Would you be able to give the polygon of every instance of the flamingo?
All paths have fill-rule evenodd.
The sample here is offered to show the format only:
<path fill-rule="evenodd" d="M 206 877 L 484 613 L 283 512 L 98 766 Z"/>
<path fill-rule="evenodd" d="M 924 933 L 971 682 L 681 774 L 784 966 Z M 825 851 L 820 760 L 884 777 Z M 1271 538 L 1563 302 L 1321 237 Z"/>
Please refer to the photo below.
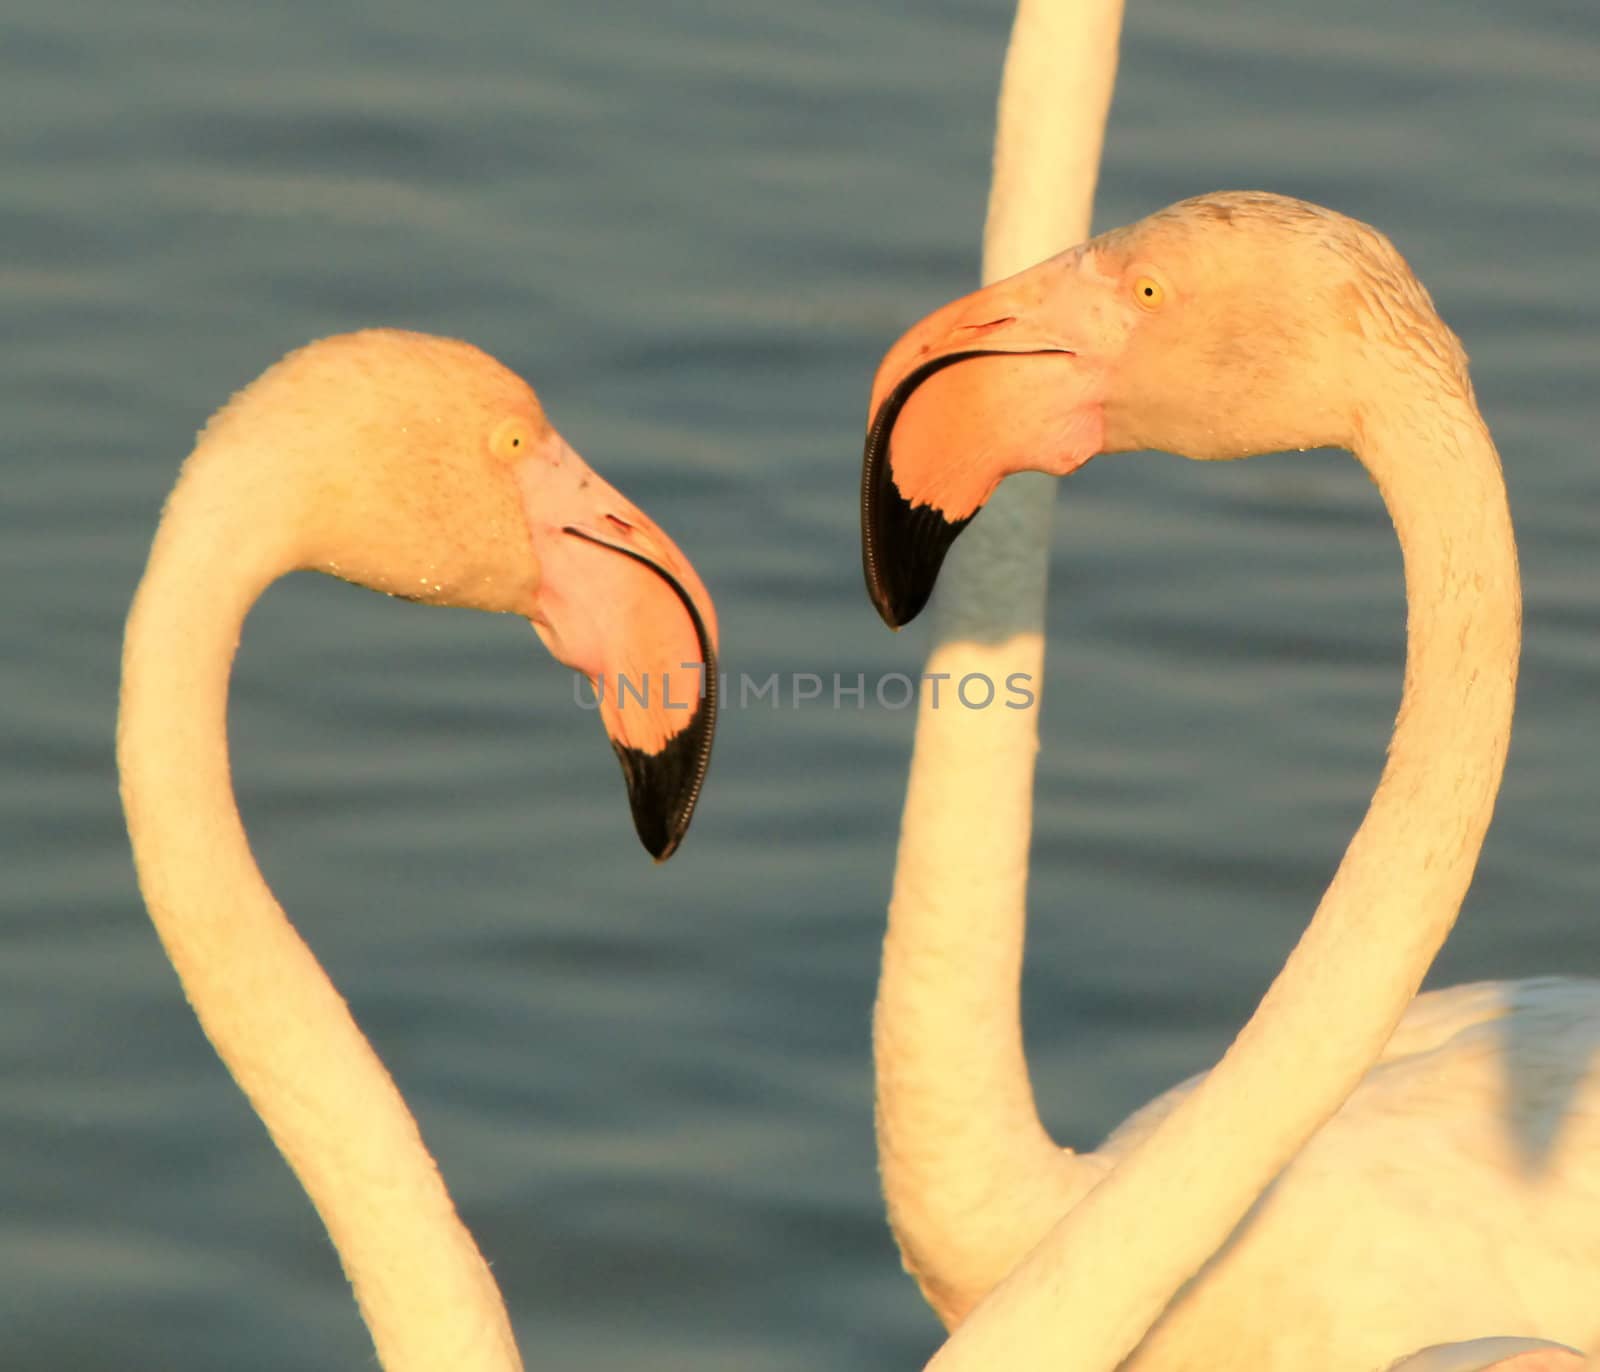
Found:
<path fill-rule="evenodd" d="M 265 586 L 287 571 L 312 568 L 407 599 L 526 615 L 556 657 L 600 682 L 625 672 L 659 687 L 648 709 L 632 694 L 604 689 L 600 714 L 620 759 L 639 836 L 658 861 L 670 855 L 687 830 L 709 759 L 715 715 L 715 613 L 692 566 L 652 521 L 592 472 L 549 423 L 529 386 L 470 344 L 413 333 L 370 331 L 324 339 L 287 356 L 226 405 L 204 429 L 167 503 L 126 627 L 118 735 L 122 795 L 138 877 L 149 912 L 201 1025 L 312 1199 L 338 1252 L 383 1366 L 391 1372 L 508 1372 L 521 1366 L 501 1294 L 451 1200 L 404 1101 L 332 985 L 279 906 L 253 860 L 231 789 L 225 727 L 228 677 L 243 618 Z"/>
<path fill-rule="evenodd" d="M 892 346 L 874 381 L 863 475 L 863 559 L 873 603 L 892 627 L 908 622 L 925 604 L 946 550 L 1011 471 L 1069 474 L 1098 453 L 1154 447 L 1205 461 L 1326 445 L 1351 449 L 1380 489 L 1402 545 L 1409 608 L 1406 681 L 1387 764 L 1367 814 L 1299 945 L 1219 1065 L 1134 1114 L 1094 1155 L 1057 1154 L 1036 1195 L 1032 1251 L 963 1322 L 932 1365 L 944 1372 L 969 1368 L 1169 1369 L 1228 1366 L 1337 1372 L 1391 1366 L 1396 1351 L 1509 1333 L 1578 1348 L 1600 1343 L 1600 1081 L 1590 1068 L 1600 1044 L 1600 987 L 1573 979 L 1481 984 L 1415 998 L 1416 989 L 1457 915 L 1486 833 L 1508 748 L 1520 639 L 1520 583 L 1499 457 L 1476 406 L 1463 351 L 1394 247 L 1371 227 L 1281 195 L 1247 192 L 1201 196 L 1099 237 L 935 311 Z M 920 971 L 879 1072 L 936 1080 L 935 1052 L 964 1035 L 989 1040 L 1016 1033 L 1017 978 L 984 944 L 1021 938 L 975 910 L 966 921 L 889 932 Z M 985 1089 L 1032 1105 L 1021 1053 L 1003 1058 Z"/>

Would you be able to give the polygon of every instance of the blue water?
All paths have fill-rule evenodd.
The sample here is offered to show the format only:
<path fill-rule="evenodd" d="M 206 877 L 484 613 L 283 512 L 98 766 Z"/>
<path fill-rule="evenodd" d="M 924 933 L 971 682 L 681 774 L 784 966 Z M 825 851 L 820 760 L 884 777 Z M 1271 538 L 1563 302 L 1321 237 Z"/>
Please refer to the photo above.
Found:
<path fill-rule="evenodd" d="M 0 570 L 7 593 L 1 626 L 0 1323 L 10 1370 L 370 1367 L 371 1349 L 312 1210 L 196 1028 L 139 905 L 120 824 L 111 754 L 120 625 L 162 498 L 205 415 L 286 349 L 321 334 L 382 322 L 468 337 L 525 373 L 573 444 L 674 533 L 716 594 L 730 673 L 916 671 L 927 631 L 883 632 L 859 585 L 854 497 L 867 381 L 903 325 L 973 283 L 1006 3 L 738 0 L 346 5 L 11 0 L 0 39 Z M 275 588 L 248 624 L 234 688 L 233 745 L 240 800 L 262 866 L 394 1072 L 505 1289 L 529 1364 L 626 1369 L 916 1368 L 938 1330 L 898 1266 L 875 1189 L 867 1026 L 912 716 L 871 703 L 729 710 L 699 818 L 680 856 L 658 871 L 636 847 L 605 741 L 523 624 L 411 607 L 307 576 Z M 1348 458 L 1330 454 L 1209 468 L 1145 457 L 1096 462 L 1061 499 L 1026 1016 L 1041 1105 L 1063 1141 L 1087 1146 L 1149 1095 L 1215 1058 L 1293 941 L 1366 802 L 1398 695 L 1402 616 L 1398 556 L 1375 494 Z M 1509 776 L 1478 882 L 1434 982 L 1562 969 L 1600 974 L 1597 886 L 1600 464 L 1595 463 L 1600 14 L 1590 1 L 1132 1 L 1099 218 L 1109 226 L 1207 188 L 1260 186 L 1312 197 L 1382 225 L 1408 255 L 1471 350 L 1480 399 L 1504 453 L 1528 583 L 1525 683 Z"/>

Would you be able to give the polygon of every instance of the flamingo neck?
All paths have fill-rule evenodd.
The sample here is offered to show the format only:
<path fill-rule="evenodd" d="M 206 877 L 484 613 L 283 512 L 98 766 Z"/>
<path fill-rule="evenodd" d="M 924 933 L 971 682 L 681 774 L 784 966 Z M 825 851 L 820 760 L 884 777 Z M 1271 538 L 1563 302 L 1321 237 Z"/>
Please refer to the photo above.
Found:
<path fill-rule="evenodd" d="M 1181 1286 L 1203 1266 L 1301 1146 L 1341 1105 L 1383 1048 L 1457 916 L 1489 824 L 1509 742 L 1520 640 L 1520 595 L 1514 537 L 1497 455 L 1461 373 L 1457 383 L 1398 359 L 1377 370 L 1359 426 L 1360 457 L 1382 492 L 1402 545 L 1408 603 L 1407 663 L 1402 702 L 1386 765 L 1370 808 L 1305 934 L 1256 1012 L 1220 1063 L 1153 1133 L 1062 1221 L 1033 1255 L 959 1331 L 932 1365 L 945 1372 L 1002 1366 L 1048 1365 L 1107 1372 L 1129 1355 Z"/>
<path fill-rule="evenodd" d="M 219 451 L 202 443 L 172 494 L 129 617 L 124 647 L 118 745 L 122 793 L 138 876 L 149 912 L 201 1025 L 307 1191 L 334 1242 L 384 1366 L 390 1372 L 423 1372 L 445 1367 L 504 1372 L 521 1367 L 495 1282 L 455 1210 L 408 1109 L 341 999 L 267 887 L 252 857 L 232 793 L 226 738 L 227 687 L 236 643 L 249 606 L 276 576 L 302 563 L 295 549 L 273 531 L 293 526 L 278 471 L 265 455 Z"/>
<path fill-rule="evenodd" d="M 983 283 L 987 285 L 1020 271 L 1089 237 L 1094 197 L 1117 69 L 1124 0 L 1019 0 L 1001 83 L 994 162 L 983 248 Z"/>
<path fill-rule="evenodd" d="M 933 605 L 933 645 L 925 670 L 932 678 L 919 709 L 875 1018 L 878 1146 L 890 1221 L 908 1268 L 941 1318 L 951 1325 L 998 1283 L 1100 1172 L 1056 1147 L 1039 1119 L 1024 1054 L 1020 1000 L 1038 708 L 1014 709 L 1010 678 L 1038 697 L 1043 688 L 1045 600 L 1055 480 L 1029 472 L 1008 479 L 949 553 Z M 1115 72 L 1123 0 L 1020 0 L 1003 76 L 983 264 L 986 285 L 1086 238 Z M 981 711 L 962 706 L 957 684 L 973 674 L 995 686 L 994 700 Z"/>

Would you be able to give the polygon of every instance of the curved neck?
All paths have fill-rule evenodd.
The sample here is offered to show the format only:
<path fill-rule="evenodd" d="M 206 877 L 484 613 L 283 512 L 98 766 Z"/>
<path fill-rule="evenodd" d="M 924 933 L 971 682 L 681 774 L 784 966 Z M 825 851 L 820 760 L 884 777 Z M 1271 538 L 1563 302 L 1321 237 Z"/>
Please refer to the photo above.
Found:
<path fill-rule="evenodd" d="M 925 672 L 943 676 L 937 700 L 925 689 L 919 711 L 875 1019 L 878 1144 L 890 1220 L 906 1262 L 945 1323 L 956 1321 L 1006 1274 L 1099 1172 L 1057 1149 L 1039 1119 L 1023 1051 L 1020 1000 L 1038 708 L 1014 709 L 1007 678 L 1017 677 L 1036 700 L 1043 687 L 1045 598 L 1055 480 L 1030 473 L 1009 478 L 949 553 L 933 604 L 933 644 Z M 1005 65 L 983 260 L 984 283 L 1003 278 L 1087 237 L 1101 146 L 1115 75 L 1122 0 L 1020 0 Z M 955 697 L 956 684 L 973 672 L 995 684 L 995 699 L 986 710 L 969 710 Z"/>
<path fill-rule="evenodd" d="M 1256 1012 L 1217 1067 L 1067 1218 L 956 1335 L 933 1364 L 942 1371 L 1043 1364 L 1109 1372 L 1134 1348 L 1181 1286 L 1203 1266 L 1304 1142 L 1337 1110 L 1384 1047 L 1456 917 L 1489 824 L 1509 742 L 1520 639 L 1520 599 L 1514 538 L 1497 454 L 1464 385 L 1434 390 L 1426 367 L 1400 364 L 1378 378 L 1381 400 L 1361 418 L 1359 455 L 1384 496 L 1403 549 L 1408 602 L 1407 667 L 1402 702 L 1387 762 L 1373 801 L 1308 929 Z M 1028 1363 L 1009 1357 L 1022 1340 Z"/>
<path fill-rule="evenodd" d="M 271 462 L 203 447 L 189 461 L 166 510 L 126 628 L 118 735 L 122 793 L 139 879 L 151 916 L 198 1019 L 316 1206 L 334 1243 L 388 1372 L 433 1372 L 444 1367 L 506 1372 L 520 1366 L 500 1293 L 454 1208 L 404 1102 L 340 998 L 266 886 L 251 855 L 232 792 L 226 744 L 227 683 L 243 618 L 266 584 L 298 563 L 293 550 L 271 532 L 286 527 Z"/>

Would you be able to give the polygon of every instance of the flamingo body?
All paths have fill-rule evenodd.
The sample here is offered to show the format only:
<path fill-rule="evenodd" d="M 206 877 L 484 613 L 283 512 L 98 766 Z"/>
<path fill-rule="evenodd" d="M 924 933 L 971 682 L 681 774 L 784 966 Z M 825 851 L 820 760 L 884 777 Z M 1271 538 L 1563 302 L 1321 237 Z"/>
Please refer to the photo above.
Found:
<path fill-rule="evenodd" d="M 1129 1372 L 1200 1368 L 1196 1350 L 1230 1348 L 1243 1368 L 1329 1367 L 1327 1349 L 1337 1349 L 1342 1368 L 1383 1367 L 1402 1349 L 1518 1332 L 1585 1348 L 1600 1342 L 1600 1071 L 1600 984 L 1551 978 L 1457 986 L 1417 997 L 1379 1060 L 1261 1196 L 1234 1234 L 1172 1300 L 1123 1367 Z M 1202 1078 L 1159 1096 L 1125 1121 L 1093 1156 L 1112 1169 L 1153 1133 Z M 1477 1368 L 1482 1361 L 1439 1364 Z"/>
<path fill-rule="evenodd" d="M 1582 1355 L 1569 1348 L 1546 1341 L 1506 1338 L 1486 1338 L 1425 1349 L 1393 1365 L 1387 1372 L 1583 1372 L 1587 1365 Z"/>

